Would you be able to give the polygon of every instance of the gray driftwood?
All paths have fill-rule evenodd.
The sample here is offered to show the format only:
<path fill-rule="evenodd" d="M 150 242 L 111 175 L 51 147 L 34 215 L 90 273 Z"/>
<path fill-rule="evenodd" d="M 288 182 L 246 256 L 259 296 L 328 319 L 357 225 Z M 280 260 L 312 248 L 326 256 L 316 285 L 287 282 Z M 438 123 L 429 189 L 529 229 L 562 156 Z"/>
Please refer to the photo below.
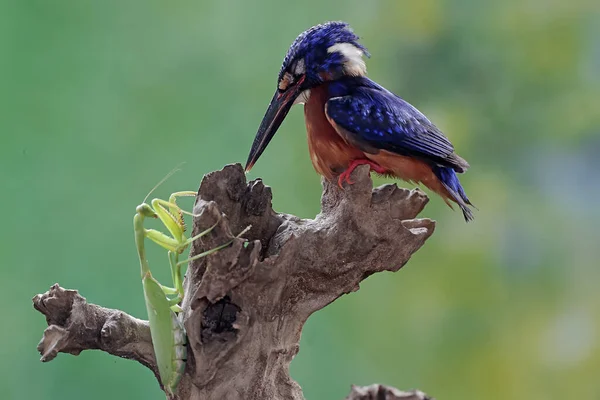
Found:
<path fill-rule="evenodd" d="M 358 290 L 360 282 L 370 275 L 384 270 L 395 271 L 401 268 L 434 231 L 435 222 L 429 219 L 414 219 L 429 200 L 423 192 L 386 185 L 373 189 L 367 166 L 360 166 L 352 175 L 353 185 L 340 189 L 336 183 L 323 181 L 322 210 L 313 220 L 273 212 L 271 189 L 259 179 L 247 183 L 242 167 L 236 164 L 206 175 L 201 182 L 194 210 L 193 234 L 199 232 L 219 221 L 217 227 L 207 236 L 192 245 L 191 256 L 230 240 L 247 227 L 253 226 L 242 238 L 236 238 L 232 245 L 215 254 L 191 263 L 185 279 L 184 319 L 189 341 L 187 368 L 175 398 L 182 400 L 244 399 L 303 400 L 301 388 L 289 375 L 289 364 L 298 352 L 302 327 L 311 314 L 323 308 L 344 294 Z M 136 360 L 157 374 L 148 324 L 122 312 L 90 304 L 74 290 L 65 290 L 56 284 L 48 292 L 33 297 L 34 307 L 46 316 L 48 326 L 38 347 L 44 361 L 50 361 L 60 352 L 76 355 L 86 349 L 99 349 L 117 356 Z M 347 399 L 425 400 L 426 396 L 419 391 L 405 392 L 379 385 L 353 388 Z"/>

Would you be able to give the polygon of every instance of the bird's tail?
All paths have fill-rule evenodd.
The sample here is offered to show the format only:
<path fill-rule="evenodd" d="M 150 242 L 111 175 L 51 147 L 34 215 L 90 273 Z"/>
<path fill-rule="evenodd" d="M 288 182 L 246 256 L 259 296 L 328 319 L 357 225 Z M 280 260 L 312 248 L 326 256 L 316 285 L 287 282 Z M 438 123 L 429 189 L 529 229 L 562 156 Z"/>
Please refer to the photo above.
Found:
<path fill-rule="evenodd" d="M 451 200 L 455 201 L 459 206 L 467 222 L 474 220 L 474 216 L 469 206 L 475 207 L 468 198 L 454 170 L 448 167 L 437 166 L 433 168 L 434 173 L 450 196 Z"/>

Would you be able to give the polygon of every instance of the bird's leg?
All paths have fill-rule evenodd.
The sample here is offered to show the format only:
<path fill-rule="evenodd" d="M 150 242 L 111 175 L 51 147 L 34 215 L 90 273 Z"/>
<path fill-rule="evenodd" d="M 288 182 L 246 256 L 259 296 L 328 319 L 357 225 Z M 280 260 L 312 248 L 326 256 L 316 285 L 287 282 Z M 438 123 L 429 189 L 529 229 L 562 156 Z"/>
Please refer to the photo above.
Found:
<path fill-rule="evenodd" d="M 351 184 L 355 183 L 350 180 L 351 174 L 357 166 L 362 165 L 369 165 L 370 169 L 380 174 L 384 174 L 388 171 L 378 164 L 373 161 L 366 159 L 354 159 L 345 171 L 341 173 L 338 179 L 338 186 L 343 189 L 343 185 L 344 181 L 351 185 Z"/>

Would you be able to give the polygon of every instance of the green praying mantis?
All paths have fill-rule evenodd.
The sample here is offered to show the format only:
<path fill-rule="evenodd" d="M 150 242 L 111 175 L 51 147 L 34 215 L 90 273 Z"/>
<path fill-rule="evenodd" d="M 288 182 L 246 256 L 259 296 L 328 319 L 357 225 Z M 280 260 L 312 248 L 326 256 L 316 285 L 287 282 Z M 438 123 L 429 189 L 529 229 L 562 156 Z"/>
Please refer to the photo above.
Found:
<path fill-rule="evenodd" d="M 148 205 L 145 198 L 143 203 L 137 207 L 134 222 L 135 241 L 140 262 L 142 283 L 154 350 L 160 378 L 164 389 L 168 397 L 172 397 L 184 372 L 187 355 L 185 331 L 180 313 L 182 309 L 179 305 L 183 298 L 182 266 L 192 261 L 214 253 L 230 245 L 233 240 L 214 248 L 181 261 L 179 257 L 192 242 L 207 234 L 215 227 L 217 223 L 204 231 L 190 238 L 186 237 L 185 232 L 186 228 L 183 215 L 194 215 L 181 209 L 177 204 L 178 197 L 194 197 L 197 192 L 187 191 L 172 193 L 168 201 L 154 198 Z M 163 286 L 152 276 L 146 256 L 144 244 L 146 237 L 167 250 L 173 283 L 173 287 Z M 159 219 L 169 232 L 170 236 L 160 231 L 143 227 L 146 218 Z M 247 231 L 247 227 L 238 237 Z"/>

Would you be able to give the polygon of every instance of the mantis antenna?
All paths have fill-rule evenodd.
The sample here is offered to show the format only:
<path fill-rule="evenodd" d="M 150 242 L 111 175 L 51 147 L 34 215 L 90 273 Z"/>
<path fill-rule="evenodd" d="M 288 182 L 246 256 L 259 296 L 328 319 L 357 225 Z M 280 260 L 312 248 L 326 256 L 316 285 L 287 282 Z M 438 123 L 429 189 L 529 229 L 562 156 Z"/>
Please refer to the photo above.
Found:
<path fill-rule="evenodd" d="M 142 203 L 146 203 L 147 200 L 150 195 L 159 187 L 165 182 L 172 176 L 176 173 L 181 170 L 181 166 L 185 164 L 185 161 L 178 164 L 159 181 L 147 194 L 144 199 Z"/>

